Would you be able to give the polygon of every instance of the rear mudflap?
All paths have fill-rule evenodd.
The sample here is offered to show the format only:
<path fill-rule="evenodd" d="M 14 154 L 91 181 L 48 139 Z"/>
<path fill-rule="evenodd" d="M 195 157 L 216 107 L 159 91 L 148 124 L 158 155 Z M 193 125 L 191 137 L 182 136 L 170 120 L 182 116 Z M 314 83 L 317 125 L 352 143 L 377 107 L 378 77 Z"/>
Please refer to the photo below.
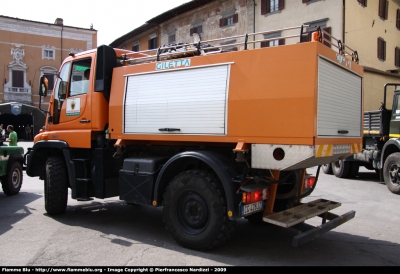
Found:
<path fill-rule="evenodd" d="M 263 221 L 283 227 L 288 228 L 293 228 L 299 231 L 301 233 L 293 238 L 292 246 L 297 247 L 312 240 L 352 219 L 355 215 L 355 211 L 351 211 L 340 216 L 329 212 L 329 211 L 342 205 L 336 202 L 323 199 L 319 199 L 308 203 L 305 203 L 287 210 L 263 217 Z M 304 223 L 308 219 L 310 219 L 314 217 L 318 217 L 322 218 L 322 224 L 318 226 L 314 226 Z"/>

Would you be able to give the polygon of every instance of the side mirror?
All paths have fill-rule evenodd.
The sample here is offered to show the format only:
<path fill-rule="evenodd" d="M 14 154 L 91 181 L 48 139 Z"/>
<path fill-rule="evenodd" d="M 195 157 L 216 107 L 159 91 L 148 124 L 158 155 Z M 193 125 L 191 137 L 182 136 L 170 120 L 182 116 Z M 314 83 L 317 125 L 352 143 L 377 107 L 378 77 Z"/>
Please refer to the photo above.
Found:
<path fill-rule="evenodd" d="M 45 97 L 47 96 L 48 90 L 48 80 L 45 76 L 41 76 L 40 80 L 39 81 L 39 95 Z"/>

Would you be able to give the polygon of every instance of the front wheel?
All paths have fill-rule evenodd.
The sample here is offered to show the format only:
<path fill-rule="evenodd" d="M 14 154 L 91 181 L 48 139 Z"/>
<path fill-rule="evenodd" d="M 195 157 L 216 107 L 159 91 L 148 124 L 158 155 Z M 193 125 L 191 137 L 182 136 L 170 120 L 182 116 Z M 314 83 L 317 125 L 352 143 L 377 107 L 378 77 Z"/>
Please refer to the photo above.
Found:
<path fill-rule="evenodd" d="M 383 172 L 384 180 L 388 188 L 392 193 L 396 194 L 400 194 L 400 172 L 399 174 L 400 168 L 400 153 L 394 153 L 390 155 L 389 155 L 386 160 L 384 164 Z"/>
<path fill-rule="evenodd" d="M 2 187 L 5 194 L 10 196 L 18 194 L 21 188 L 23 179 L 23 174 L 21 164 L 16 161 L 11 164 L 10 168 L 7 173 L 7 174 L 2 177 Z"/>
<path fill-rule="evenodd" d="M 47 213 L 51 215 L 61 214 L 65 212 L 67 206 L 68 194 L 67 172 L 64 160 L 58 157 L 49 157 L 46 162 L 46 175 L 45 179 L 44 188 L 45 208 Z"/>
<path fill-rule="evenodd" d="M 178 175 L 172 180 L 166 190 L 163 207 L 163 218 L 166 228 L 174 240 L 179 244 L 190 249 L 201 250 L 209 250 L 218 247 L 227 241 L 233 233 L 235 222 L 230 220 L 227 215 L 227 207 L 223 189 L 215 175 L 204 170 L 189 170 Z"/>

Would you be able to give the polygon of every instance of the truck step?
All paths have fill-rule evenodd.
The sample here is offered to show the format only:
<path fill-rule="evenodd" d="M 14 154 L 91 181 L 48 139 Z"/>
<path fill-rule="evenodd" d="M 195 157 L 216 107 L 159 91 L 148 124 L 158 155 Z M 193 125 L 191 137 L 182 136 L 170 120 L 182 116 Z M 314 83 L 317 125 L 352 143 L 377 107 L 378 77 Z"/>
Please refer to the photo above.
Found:
<path fill-rule="evenodd" d="M 340 203 L 323 199 L 319 199 L 314 201 L 297 206 L 284 211 L 263 217 L 263 221 L 287 228 L 303 222 L 306 220 L 322 214 L 340 206 Z"/>

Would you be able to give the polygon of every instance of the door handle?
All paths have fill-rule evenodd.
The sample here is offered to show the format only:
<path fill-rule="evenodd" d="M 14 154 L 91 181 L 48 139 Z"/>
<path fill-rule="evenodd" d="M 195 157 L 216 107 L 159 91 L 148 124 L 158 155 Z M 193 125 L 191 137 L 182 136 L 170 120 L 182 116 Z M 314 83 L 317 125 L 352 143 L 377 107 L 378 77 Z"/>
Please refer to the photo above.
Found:
<path fill-rule="evenodd" d="M 176 128 L 160 128 L 159 131 L 165 131 L 169 132 L 174 131 L 180 131 L 180 129 Z"/>
<path fill-rule="evenodd" d="M 80 123 L 90 123 L 90 120 L 80 120 Z"/>
<path fill-rule="evenodd" d="M 347 134 L 350 132 L 346 130 L 339 130 L 338 133 L 341 134 Z"/>

